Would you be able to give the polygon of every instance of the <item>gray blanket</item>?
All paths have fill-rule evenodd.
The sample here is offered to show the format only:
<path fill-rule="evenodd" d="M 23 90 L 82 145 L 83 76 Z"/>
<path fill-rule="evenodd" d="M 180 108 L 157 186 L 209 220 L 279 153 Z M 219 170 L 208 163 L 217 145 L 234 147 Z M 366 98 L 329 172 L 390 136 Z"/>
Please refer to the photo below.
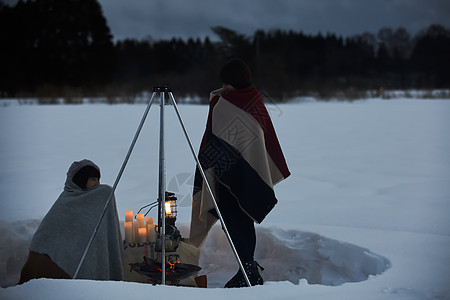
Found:
<path fill-rule="evenodd" d="M 83 190 L 72 182 L 72 178 L 78 170 L 87 165 L 97 166 L 87 159 L 82 161 L 73 163 L 68 172 L 64 190 L 45 217 L 40 225 L 31 242 L 30 250 L 47 255 L 60 267 L 73 277 L 89 240 L 98 221 L 112 189 L 109 185 L 101 185 L 88 190 Z M 111 199 L 95 238 L 80 270 L 77 278 L 82 279 L 109 280 L 122 280 L 123 276 L 122 263 L 122 241 L 115 199 Z"/>

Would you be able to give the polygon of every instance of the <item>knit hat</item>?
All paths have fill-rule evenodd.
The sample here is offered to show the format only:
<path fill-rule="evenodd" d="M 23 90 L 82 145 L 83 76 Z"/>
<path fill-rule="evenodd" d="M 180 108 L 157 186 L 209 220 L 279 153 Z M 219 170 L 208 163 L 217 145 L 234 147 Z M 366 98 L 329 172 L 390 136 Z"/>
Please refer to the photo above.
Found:
<path fill-rule="evenodd" d="M 73 176 L 72 181 L 81 188 L 84 189 L 86 188 L 86 185 L 89 178 L 100 178 L 100 174 L 99 170 L 92 166 L 86 166 L 82 168 Z"/>
<path fill-rule="evenodd" d="M 229 84 L 235 88 L 239 89 L 247 87 L 251 84 L 251 79 L 252 75 L 250 70 L 246 63 L 241 60 L 235 58 L 230 60 L 223 65 L 219 73 L 219 76 L 222 83 Z"/>

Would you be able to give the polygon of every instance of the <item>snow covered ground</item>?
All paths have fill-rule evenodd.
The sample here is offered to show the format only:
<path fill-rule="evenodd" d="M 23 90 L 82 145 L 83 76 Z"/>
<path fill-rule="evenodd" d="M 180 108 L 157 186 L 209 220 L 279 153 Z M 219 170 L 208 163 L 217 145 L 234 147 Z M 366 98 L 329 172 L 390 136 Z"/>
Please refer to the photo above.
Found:
<path fill-rule="evenodd" d="M 208 275 L 209 289 L 154 286 L 137 283 L 39 279 L 14 287 L 26 256 L 28 244 L 40 221 L 62 190 L 67 169 L 73 161 L 89 157 L 102 168 L 102 183 L 113 184 L 146 106 L 142 105 L 0 106 L 0 299 L 122 299 L 126 297 L 172 297 L 187 299 L 211 298 L 222 299 L 233 297 L 241 299 L 450 299 L 450 134 L 450 101 L 402 99 L 390 100 L 371 99 L 352 102 L 307 102 L 268 106 L 291 172 L 292 176 L 275 187 L 279 203 L 263 223 L 257 226 L 258 236 L 256 258 L 265 269 L 262 274 L 266 281 L 264 286 L 229 290 L 220 288 L 238 269 L 220 227 L 213 229 L 201 251 L 201 272 Z M 119 214 L 123 220 L 125 210 L 137 210 L 146 204 L 155 201 L 157 195 L 159 106 L 154 104 L 116 193 Z M 168 190 L 176 191 L 179 199 L 178 226 L 186 237 L 190 216 L 190 186 L 195 165 L 172 107 L 166 107 L 166 155 Z M 207 113 L 207 106 L 179 105 L 194 145 L 199 145 Z"/>

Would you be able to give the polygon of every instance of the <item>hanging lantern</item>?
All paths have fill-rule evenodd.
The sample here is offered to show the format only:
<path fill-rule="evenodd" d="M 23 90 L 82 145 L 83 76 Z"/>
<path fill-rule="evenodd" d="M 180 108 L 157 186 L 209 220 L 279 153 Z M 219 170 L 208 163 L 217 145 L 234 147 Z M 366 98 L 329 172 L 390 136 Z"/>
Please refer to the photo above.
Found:
<path fill-rule="evenodd" d="M 165 213 L 165 235 L 164 237 L 165 251 L 170 252 L 174 252 L 178 248 L 180 240 L 181 240 L 181 236 L 180 232 L 175 225 L 177 213 L 177 205 L 176 201 L 177 199 L 174 193 L 170 192 L 166 192 L 165 197 L 164 207 Z M 163 243 L 160 235 L 157 240 L 155 246 L 155 252 L 162 252 L 162 245 Z"/>
<path fill-rule="evenodd" d="M 171 218 L 176 218 L 177 214 L 177 205 L 176 200 L 178 199 L 174 196 L 167 196 L 166 194 L 165 207 L 165 214 L 166 218 L 170 219 Z"/>

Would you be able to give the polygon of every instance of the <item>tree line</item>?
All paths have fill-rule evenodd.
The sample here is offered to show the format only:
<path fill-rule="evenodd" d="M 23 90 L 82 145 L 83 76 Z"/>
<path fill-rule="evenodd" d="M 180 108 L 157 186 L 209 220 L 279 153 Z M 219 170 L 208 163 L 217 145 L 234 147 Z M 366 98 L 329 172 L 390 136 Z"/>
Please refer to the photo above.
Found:
<path fill-rule="evenodd" d="M 218 26 L 211 29 L 217 40 L 213 41 L 208 37 L 201 39 L 184 39 L 174 38 L 169 40 L 137 39 L 114 41 L 98 0 L 43 0 L 25 1 L 20 0 L 13 8 L 0 1 L 0 64 L 3 70 L 0 74 L 0 97 L 82 97 L 109 96 L 132 100 L 143 91 L 151 91 L 153 86 L 168 85 L 180 96 L 193 95 L 207 96 L 208 92 L 219 85 L 217 73 L 221 64 L 232 57 L 238 57 L 248 62 L 253 72 L 253 85 L 269 94 L 274 101 L 282 101 L 296 95 L 313 95 L 325 98 L 341 93 L 357 93 L 369 90 L 378 91 L 385 89 L 431 89 L 450 88 L 450 30 L 438 25 L 432 25 L 413 36 L 403 28 L 383 28 L 375 34 L 367 33 L 345 38 L 332 33 L 312 35 L 293 30 L 258 30 L 252 35 L 245 35 L 225 27 Z"/>

